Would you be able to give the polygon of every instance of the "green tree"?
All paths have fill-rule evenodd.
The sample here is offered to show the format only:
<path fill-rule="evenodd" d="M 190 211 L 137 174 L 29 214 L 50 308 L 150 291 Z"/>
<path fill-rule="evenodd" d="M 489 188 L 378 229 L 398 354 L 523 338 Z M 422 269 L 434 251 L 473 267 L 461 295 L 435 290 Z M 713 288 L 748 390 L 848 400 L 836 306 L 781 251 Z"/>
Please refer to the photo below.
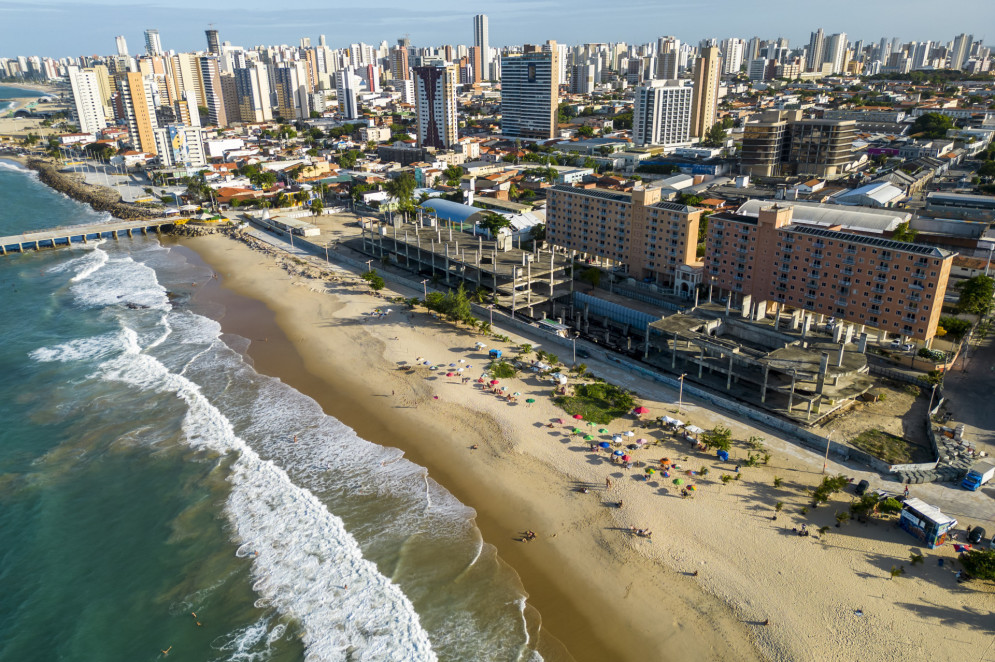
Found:
<path fill-rule="evenodd" d="M 577 134 L 581 136 L 586 138 L 590 138 L 594 136 L 594 130 L 591 126 L 585 125 L 577 128 Z"/>
<path fill-rule="evenodd" d="M 591 291 L 598 287 L 601 281 L 602 275 L 602 271 L 595 267 L 589 267 L 580 274 L 580 280 L 590 285 L 591 285 Z"/>
<path fill-rule="evenodd" d="M 971 578 L 980 579 L 990 581 L 995 581 L 995 549 L 982 550 L 978 549 L 972 549 L 961 555 L 960 560 L 964 569 Z"/>
<path fill-rule="evenodd" d="M 719 147 L 723 145 L 726 137 L 726 131 L 720 122 L 710 127 L 702 141 L 702 145 L 713 147 Z"/>
<path fill-rule="evenodd" d="M 322 215 L 324 207 L 322 200 L 319 198 L 313 199 L 310 205 L 311 213 L 314 215 Z"/>
<path fill-rule="evenodd" d="M 974 314 L 980 317 L 988 313 L 992 306 L 992 298 L 995 293 L 995 280 L 985 275 L 979 275 L 956 284 L 956 287 L 959 291 L 958 309 L 963 313 Z"/>
<path fill-rule="evenodd" d="M 995 161 L 987 160 L 977 169 L 978 175 L 984 177 L 995 177 Z"/>
<path fill-rule="evenodd" d="M 388 181 L 385 188 L 389 195 L 397 201 L 398 210 L 406 212 L 413 210 L 413 194 L 417 184 L 413 174 L 409 172 L 404 172 L 397 178 Z"/>
<path fill-rule="evenodd" d="M 458 165 L 450 165 L 443 171 L 442 175 L 448 186 L 458 186 L 464 173 L 464 171 L 462 167 Z"/>
<path fill-rule="evenodd" d="M 547 229 L 545 224 L 540 223 L 533 226 L 530 230 L 530 237 L 532 241 L 542 245 L 546 240 Z"/>
<path fill-rule="evenodd" d="M 918 230 L 910 229 L 909 221 L 904 221 L 896 227 L 892 235 L 891 239 L 902 242 L 914 242 L 918 234 Z"/>
<path fill-rule="evenodd" d="M 702 436 L 702 443 L 708 448 L 715 448 L 719 450 L 727 451 L 731 448 L 732 434 L 730 429 L 721 425 L 717 425 L 712 430 L 705 432 Z"/>
<path fill-rule="evenodd" d="M 497 237 L 499 229 L 509 227 L 511 223 L 509 219 L 503 215 L 492 212 L 488 212 L 478 224 L 483 229 L 487 230 L 491 237 Z"/>
<path fill-rule="evenodd" d="M 944 331 L 954 339 L 959 341 L 970 330 L 973 325 L 970 321 L 954 317 L 945 316 L 940 318 L 939 325 Z"/>
<path fill-rule="evenodd" d="M 385 280 L 377 273 L 375 269 L 369 271 L 362 274 L 362 278 L 367 281 L 371 289 L 376 292 L 382 290 L 385 286 Z"/>
<path fill-rule="evenodd" d="M 912 129 L 913 133 L 921 133 L 923 138 L 934 139 L 945 137 L 948 130 L 953 127 L 953 120 L 948 116 L 938 113 L 926 113 L 916 118 Z"/>

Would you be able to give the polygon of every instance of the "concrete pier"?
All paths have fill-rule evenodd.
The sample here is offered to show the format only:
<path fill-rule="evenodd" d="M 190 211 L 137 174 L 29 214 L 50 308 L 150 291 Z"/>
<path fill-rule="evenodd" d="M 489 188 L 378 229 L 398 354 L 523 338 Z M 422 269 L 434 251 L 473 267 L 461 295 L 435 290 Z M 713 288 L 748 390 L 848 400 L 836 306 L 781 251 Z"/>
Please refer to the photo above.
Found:
<path fill-rule="evenodd" d="M 121 233 L 126 233 L 129 238 L 134 236 L 135 230 L 146 236 L 150 229 L 160 235 L 162 227 L 171 227 L 174 223 L 174 219 L 152 219 L 150 220 L 124 220 L 101 223 L 59 227 L 35 231 L 19 235 L 0 237 L 0 256 L 6 256 L 13 252 L 24 252 L 28 249 L 39 250 L 46 248 L 71 247 L 74 241 L 86 243 L 91 239 L 110 238 L 119 239 Z"/>

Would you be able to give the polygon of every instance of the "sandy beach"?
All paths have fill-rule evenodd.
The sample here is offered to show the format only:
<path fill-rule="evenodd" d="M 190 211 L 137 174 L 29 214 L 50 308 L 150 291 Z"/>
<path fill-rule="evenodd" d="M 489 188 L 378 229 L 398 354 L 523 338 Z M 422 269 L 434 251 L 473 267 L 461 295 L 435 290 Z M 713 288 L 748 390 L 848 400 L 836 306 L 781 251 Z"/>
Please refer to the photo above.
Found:
<path fill-rule="evenodd" d="M 332 267 L 326 279 L 292 277 L 270 253 L 218 235 L 182 240 L 220 275 L 200 290 L 197 303 L 220 318 L 224 331 L 250 340 L 248 353 L 258 371 L 276 376 L 317 400 L 331 414 L 374 442 L 398 447 L 464 503 L 474 508 L 483 536 L 518 573 L 542 619 L 543 653 L 547 660 L 790 660 L 995 659 L 995 591 L 989 586 L 956 584 L 953 545 L 926 551 L 890 520 L 834 527 L 836 512 L 847 510 L 852 494 L 836 494 L 829 503 L 802 515 L 810 488 L 822 479 L 823 459 L 776 436 L 687 401 L 678 416 L 675 392 L 613 368 L 589 362 L 589 371 L 635 391 L 651 419 L 667 414 L 709 429 L 718 423 L 731 428 L 735 442 L 731 460 L 723 463 L 656 428 L 644 431 L 632 416 L 606 426 L 613 434 L 629 430 L 651 442 L 633 452 L 635 459 L 655 464 L 665 456 L 681 466 L 673 474 L 698 487 L 692 498 L 683 499 L 671 479 L 614 464 L 571 431 L 575 423 L 551 402 L 550 386 L 529 373 L 503 383 L 521 395 L 514 404 L 487 392 L 475 381 L 488 360 L 473 344 L 479 340 L 513 353 L 513 344 L 539 342 L 515 333 L 507 345 L 436 320 L 423 310 L 391 305 L 393 312 L 381 318 L 369 313 L 386 305 L 354 274 Z M 747 453 L 745 439 L 762 436 L 772 457 L 766 467 L 740 467 L 737 479 L 724 484 L 720 475 L 734 476 Z M 439 365 L 467 366 L 468 384 L 426 367 L 403 371 L 419 357 Z M 828 470 L 872 479 L 872 486 L 897 489 L 897 484 L 831 462 Z M 941 486 L 915 486 L 915 495 L 929 500 Z M 815 534 L 804 538 L 793 531 L 805 523 Z M 633 535 L 632 527 L 652 530 L 652 538 Z M 521 542 L 522 531 L 535 530 L 536 541 Z M 925 554 L 924 563 L 911 565 L 911 552 Z M 888 570 L 901 566 L 906 574 L 893 580 Z M 603 441 L 594 427 L 578 426 Z M 548 424 L 561 416 L 570 424 Z M 814 530 L 830 525 L 826 536 Z M 422 296 L 400 289 L 397 295 Z"/>

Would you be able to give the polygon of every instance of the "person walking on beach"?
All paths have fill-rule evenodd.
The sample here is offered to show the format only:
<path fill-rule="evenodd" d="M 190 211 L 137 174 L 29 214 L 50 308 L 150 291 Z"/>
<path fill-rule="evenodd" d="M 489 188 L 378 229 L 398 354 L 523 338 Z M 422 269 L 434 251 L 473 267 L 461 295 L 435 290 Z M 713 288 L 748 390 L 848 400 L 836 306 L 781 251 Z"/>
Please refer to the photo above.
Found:
<path fill-rule="evenodd" d="M 610 489 L 611 485 L 611 483 L 610 478 L 607 478 L 606 476 L 606 489 Z"/>
<path fill-rule="evenodd" d="M 907 484 L 904 489 L 904 497 L 907 498 L 908 498 L 909 494 L 909 488 Z"/>

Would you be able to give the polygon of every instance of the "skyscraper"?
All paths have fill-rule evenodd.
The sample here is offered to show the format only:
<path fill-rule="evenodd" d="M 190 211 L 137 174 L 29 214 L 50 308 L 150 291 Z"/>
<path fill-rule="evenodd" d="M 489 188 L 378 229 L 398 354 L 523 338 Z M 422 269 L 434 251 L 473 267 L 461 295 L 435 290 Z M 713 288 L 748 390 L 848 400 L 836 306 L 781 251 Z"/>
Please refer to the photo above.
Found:
<path fill-rule="evenodd" d="M 413 69 L 417 115 L 417 138 L 419 147 L 433 147 L 439 149 L 449 149 L 457 142 L 456 75 L 456 65 L 449 64 L 444 66 L 417 67 Z"/>
<path fill-rule="evenodd" d="M 235 75 L 236 93 L 238 100 L 239 117 L 242 122 L 260 122 L 271 121 L 273 117 L 270 95 L 269 77 L 266 64 L 259 62 L 254 62 L 243 68 L 235 68 Z"/>
<path fill-rule="evenodd" d="M 696 59 L 693 75 L 694 92 L 693 93 L 691 123 L 691 137 L 703 137 L 715 122 L 718 92 L 719 70 L 719 48 L 711 46 L 700 49 L 700 56 Z"/>
<path fill-rule="evenodd" d="M 118 56 L 127 56 L 129 55 L 126 42 L 124 35 L 115 37 L 117 52 Z"/>
<path fill-rule="evenodd" d="M 554 64 L 555 53 L 541 52 L 538 48 L 526 45 L 526 52 L 501 57 L 502 87 L 501 93 L 502 135 L 546 140 L 555 137 L 558 100 L 557 79 Z"/>
<path fill-rule="evenodd" d="M 680 40 L 673 37 L 659 37 L 657 44 L 657 57 L 656 78 L 666 80 L 672 80 L 678 77 L 681 44 Z"/>
<path fill-rule="evenodd" d="M 806 70 L 812 72 L 820 71 L 823 60 L 823 54 L 825 49 L 824 38 L 824 33 L 821 27 L 817 31 L 811 34 L 806 61 Z"/>
<path fill-rule="evenodd" d="M 393 80 L 410 80 L 409 62 L 408 51 L 406 47 L 402 46 L 397 46 L 391 49 L 390 62 L 391 75 Z"/>
<path fill-rule="evenodd" d="M 846 65 L 846 53 L 848 44 L 847 35 L 844 33 L 838 33 L 831 36 L 826 44 L 823 62 L 830 65 L 830 71 L 834 74 L 842 73 L 845 69 Z"/>
<path fill-rule="evenodd" d="M 218 31 L 213 29 L 209 29 L 205 31 L 209 53 L 217 55 L 221 54 L 220 40 Z"/>
<path fill-rule="evenodd" d="M 220 127 L 228 126 L 228 120 L 223 98 L 223 93 L 217 56 L 201 56 L 199 60 L 199 65 L 204 88 L 204 93 L 210 124 Z"/>
<path fill-rule="evenodd" d="M 305 64 L 300 61 L 284 63 L 273 69 L 277 105 L 276 109 L 278 114 L 286 120 L 305 119 L 310 116 L 310 104 L 308 91 L 307 72 Z"/>
<path fill-rule="evenodd" d="M 491 58 L 489 46 L 489 38 L 488 17 L 483 14 L 474 16 L 474 44 L 481 52 L 482 77 L 486 80 L 490 78 L 490 66 Z"/>
<path fill-rule="evenodd" d="M 127 124 L 132 145 L 138 150 L 147 154 L 157 155 L 154 131 L 158 127 L 153 99 L 154 79 L 143 77 L 140 73 L 129 72 L 120 75 L 117 79 L 119 97 L 124 118 Z"/>
<path fill-rule="evenodd" d="M 145 32 L 145 37 L 146 53 L 151 56 L 161 56 L 163 53 L 159 33 L 157 29 L 147 29 Z"/>
<path fill-rule="evenodd" d="M 360 78 L 355 74 L 351 68 L 346 68 L 335 72 L 335 82 L 337 99 L 340 112 L 344 118 L 350 120 L 357 119 L 359 115 L 357 96 L 360 85 Z"/>
<path fill-rule="evenodd" d="M 953 39 L 950 54 L 950 58 L 949 69 L 961 70 L 968 59 L 973 41 L 973 35 L 961 34 Z"/>
<path fill-rule="evenodd" d="M 71 87 L 73 101 L 75 108 L 75 118 L 82 133 L 95 133 L 107 127 L 98 77 L 93 71 L 81 70 L 74 66 L 70 66 L 66 68 Z"/>
<path fill-rule="evenodd" d="M 636 145 L 675 145 L 689 142 L 690 138 L 691 113 L 693 92 L 692 87 L 684 81 L 672 80 L 654 80 L 636 89 L 632 124 L 633 138 Z"/>
<path fill-rule="evenodd" d="M 735 75 L 739 73 L 743 64 L 745 45 L 744 40 L 737 38 L 730 38 L 723 41 L 721 45 L 722 49 L 722 74 L 727 75 Z"/>

